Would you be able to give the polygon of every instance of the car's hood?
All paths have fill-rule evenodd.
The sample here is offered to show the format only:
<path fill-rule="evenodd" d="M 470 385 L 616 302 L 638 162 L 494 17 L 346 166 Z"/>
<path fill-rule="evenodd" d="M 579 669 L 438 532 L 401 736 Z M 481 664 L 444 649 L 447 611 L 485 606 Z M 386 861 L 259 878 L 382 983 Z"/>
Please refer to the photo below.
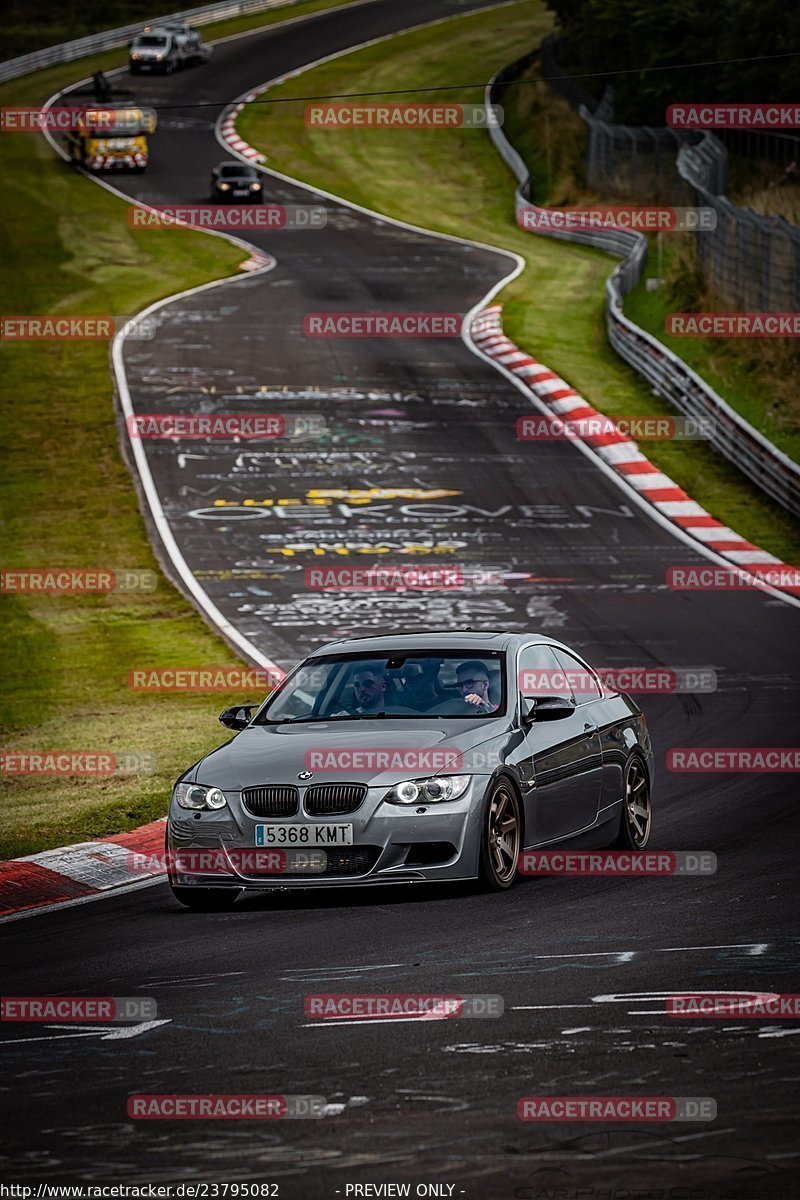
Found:
<path fill-rule="evenodd" d="M 468 720 L 421 719 L 397 719 L 250 727 L 199 762 L 193 776 L 197 782 L 230 790 L 271 783 L 294 784 L 329 782 L 359 782 L 374 786 L 389 786 L 402 780 L 441 774 L 473 773 L 490 774 L 498 764 L 511 727 L 508 718 Z M 300 773 L 314 771 L 311 780 L 299 780 Z"/>

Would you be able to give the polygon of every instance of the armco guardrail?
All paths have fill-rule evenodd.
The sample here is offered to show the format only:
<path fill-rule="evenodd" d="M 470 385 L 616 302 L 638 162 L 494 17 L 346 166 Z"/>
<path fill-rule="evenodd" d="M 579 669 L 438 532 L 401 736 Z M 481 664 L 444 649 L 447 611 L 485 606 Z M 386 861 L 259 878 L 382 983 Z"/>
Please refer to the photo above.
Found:
<path fill-rule="evenodd" d="M 642 278 L 647 252 L 647 240 L 643 234 L 618 228 L 561 229 L 536 228 L 537 234 L 597 248 L 623 259 L 606 281 L 606 322 L 608 339 L 615 350 L 682 414 L 711 423 L 710 443 L 762 490 L 795 516 L 800 516 L 800 467 L 734 411 L 709 385 L 669 349 L 623 314 L 623 298 Z M 516 177 L 515 214 L 520 225 L 524 211 L 547 212 L 530 202 L 530 176 L 528 168 L 501 129 L 487 120 L 488 131 L 498 152 Z M 533 60 L 530 54 L 502 69 L 490 81 L 485 90 L 485 105 L 502 104 L 502 86 L 516 78 Z"/>
<path fill-rule="evenodd" d="M 693 190 L 700 204 L 712 209 L 716 215 L 715 227 L 697 235 L 697 252 L 706 278 L 723 307 L 750 311 L 797 312 L 800 308 L 800 229 L 778 215 L 763 216 L 751 209 L 735 205 L 723 195 L 720 179 L 723 174 L 721 164 L 727 160 L 727 150 L 714 134 L 706 133 L 697 145 L 683 147 L 677 156 L 677 171 Z"/>
<path fill-rule="evenodd" d="M 77 59 L 87 55 L 125 45 L 142 30 L 143 24 L 155 25 L 164 21 L 184 22 L 201 25 L 242 15 L 246 15 L 278 7 L 290 7 L 301 0 L 235 0 L 235 2 L 212 4 L 154 18 L 148 22 L 142 21 L 43 49 L 0 63 L 0 83 L 43 68 Z"/>

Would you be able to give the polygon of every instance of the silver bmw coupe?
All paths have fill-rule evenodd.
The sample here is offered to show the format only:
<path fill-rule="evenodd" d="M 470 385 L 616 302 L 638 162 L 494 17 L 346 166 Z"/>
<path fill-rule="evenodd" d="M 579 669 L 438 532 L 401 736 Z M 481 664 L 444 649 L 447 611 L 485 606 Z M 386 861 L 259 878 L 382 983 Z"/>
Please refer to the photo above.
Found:
<path fill-rule="evenodd" d="M 237 735 L 184 772 L 173 789 L 167 825 L 166 856 L 170 885 L 178 901 L 192 909 L 228 908 L 243 891 L 474 880 L 495 891 L 509 888 L 517 878 L 522 851 L 567 843 L 576 850 L 611 846 L 642 851 L 651 836 L 653 757 L 646 719 L 628 695 L 613 690 L 575 651 L 545 636 L 503 632 L 447 631 L 360 638 L 326 644 L 296 666 L 262 704 L 225 709 L 219 720 Z"/>

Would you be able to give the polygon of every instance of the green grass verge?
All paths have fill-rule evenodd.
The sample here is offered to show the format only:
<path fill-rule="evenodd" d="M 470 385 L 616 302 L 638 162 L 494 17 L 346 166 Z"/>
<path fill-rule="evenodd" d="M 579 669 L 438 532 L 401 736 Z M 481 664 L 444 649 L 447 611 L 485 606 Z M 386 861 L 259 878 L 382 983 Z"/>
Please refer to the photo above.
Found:
<path fill-rule="evenodd" d="M 379 211 L 434 230 L 474 238 L 516 251 L 526 259 L 528 269 L 502 292 L 505 330 L 512 339 L 557 370 L 599 410 L 613 417 L 674 414 L 607 345 L 604 327 L 604 283 L 615 261 L 598 251 L 539 238 L 516 227 L 513 210 L 513 181 L 484 132 L 477 130 L 324 129 L 305 126 L 303 95 L 448 86 L 460 80 L 486 81 L 498 68 L 529 51 L 551 29 L 551 19 L 542 4 L 525 1 L 494 12 L 470 14 L 348 54 L 292 79 L 269 93 L 284 100 L 297 96 L 297 104 L 249 106 L 238 121 L 243 138 L 268 151 L 270 166 Z M 800 526 L 769 501 L 732 466 L 702 443 L 641 443 L 646 454 L 719 519 L 788 562 L 800 562 Z M 575 172 L 573 150 L 562 156 L 553 155 L 553 172 L 565 189 Z M 441 95 L 467 103 L 481 103 L 482 87 Z M 503 106 L 511 108 L 514 102 L 509 89 Z"/>
<path fill-rule="evenodd" d="M 657 256 L 651 252 L 644 280 L 625 298 L 624 311 L 634 321 L 657 338 L 704 378 L 734 409 L 794 461 L 800 461 L 800 396 L 796 383 L 800 369 L 800 353 L 790 340 L 702 338 L 681 338 L 669 336 L 665 331 L 665 323 L 669 314 L 679 311 L 714 311 L 717 306 L 704 287 L 696 265 L 694 245 L 665 238 L 662 273 L 663 284 L 654 291 L 646 291 L 646 279 L 659 275 Z"/>

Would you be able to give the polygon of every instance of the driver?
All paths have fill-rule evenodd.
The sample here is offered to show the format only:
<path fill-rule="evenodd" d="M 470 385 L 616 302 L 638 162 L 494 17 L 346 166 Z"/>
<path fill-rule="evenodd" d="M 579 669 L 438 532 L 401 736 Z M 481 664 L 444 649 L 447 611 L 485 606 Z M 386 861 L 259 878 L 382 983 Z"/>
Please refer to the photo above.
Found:
<path fill-rule="evenodd" d="M 381 668 L 363 667 L 358 667 L 354 673 L 352 681 L 356 703 L 355 713 L 377 713 L 383 711 L 386 706 L 386 694 L 387 682 L 385 673 Z"/>
<path fill-rule="evenodd" d="M 489 676 L 488 671 L 484 664 L 477 660 L 470 660 L 459 665 L 456 672 L 457 680 L 457 686 L 465 702 L 474 706 L 480 713 L 490 713 L 497 710 L 498 705 L 493 703 L 489 697 Z"/>

